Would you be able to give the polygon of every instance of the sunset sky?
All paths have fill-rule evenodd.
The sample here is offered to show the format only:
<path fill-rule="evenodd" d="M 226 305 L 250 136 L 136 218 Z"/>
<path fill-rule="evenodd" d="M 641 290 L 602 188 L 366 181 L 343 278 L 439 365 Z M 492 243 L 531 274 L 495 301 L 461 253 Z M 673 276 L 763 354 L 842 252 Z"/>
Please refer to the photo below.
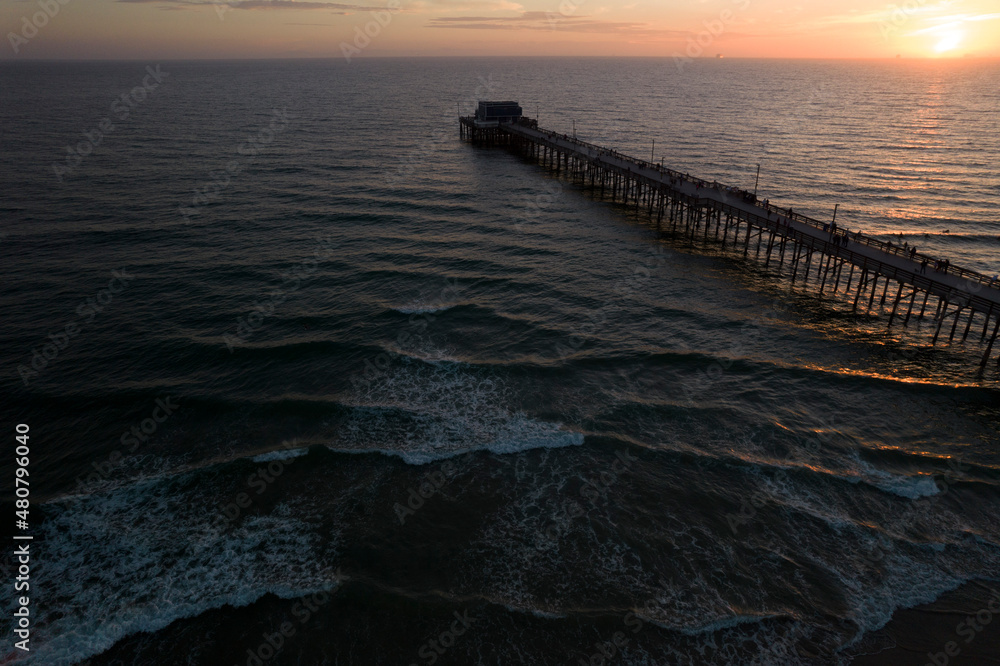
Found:
<path fill-rule="evenodd" d="M 864 0 L 833 2 L 773 0 L 610 1 L 593 0 L 377 0 L 370 5 L 300 0 L 231 0 L 230 4 L 205 0 L 0 0 L 0 16 L 7 42 L 0 59 L 69 58 L 106 59 L 185 58 L 341 57 L 346 50 L 352 57 L 480 55 L 589 55 L 727 57 L 818 57 L 823 58 L 1000 56 L 1000 4 L 995 0 L 912 0 L 902 5 Z M 359 36 L 366 26 L 371 36 Z"/>

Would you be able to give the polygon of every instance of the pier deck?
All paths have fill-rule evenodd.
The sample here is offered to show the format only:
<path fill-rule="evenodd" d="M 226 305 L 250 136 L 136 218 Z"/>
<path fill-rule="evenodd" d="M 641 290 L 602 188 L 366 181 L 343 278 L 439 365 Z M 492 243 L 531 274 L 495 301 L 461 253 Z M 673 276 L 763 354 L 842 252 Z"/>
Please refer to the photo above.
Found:
<path fill-rule="evenodd" d="M 917 317 L 923 320 L 930 297 L 935 297 L 933 320 L 936 324 L 931 344 L 936 344 L 946 320 L 951 320 L 948 342 L 954 339 L 960 323 L 964 323 L 961 341 L 966 340 L 977 316 L 983 320 L 981 339 L 988 342 L 978 370 L 982 374 L 1000 330 L 1000 282 L 977 272 L 953 266 L 937 270 L 935 258 L 840 227 L 834 232 L 818 220 L 771 205 L 766 206 L 745 192 L 696 178 L 562 134 L 541 129 L 530 119 L 484 127 L 467 116 L 460 118 L 461 136 L 473 142 L 506 146 L 544 165 L 600 190 L 602 195 L 609 189 L 613 199 L 645 209 L 660 227 L 665 220 L 671 227 L 709 238 L 711 232 L 726 245 L 731 231 L 733 244 L 742 243 L 744 256 L 749 255 L 752 240 L 756 240 L 755 257 L 766 246 L 766 267 L 772 262 L 772 253 L 779 256 L 778 270 L 785 266 L 787 252 L 793 284 L 802 272 L 805 283 L 817 258 L 815 278 L 822 293 L 828 283 L 832 292 L 838 292 L 845 267 L 850 267 L 844 292 L 850 295 L 855 271 L 859 272 L 854 298 L 854 312 L 865 295 L 869 313 L 881 287 L 880 308 L 885 304 L 891 282 L 895 288 L 888 327 L 898 318 L 907 326 L 916 304 L 921 308 Z"/>

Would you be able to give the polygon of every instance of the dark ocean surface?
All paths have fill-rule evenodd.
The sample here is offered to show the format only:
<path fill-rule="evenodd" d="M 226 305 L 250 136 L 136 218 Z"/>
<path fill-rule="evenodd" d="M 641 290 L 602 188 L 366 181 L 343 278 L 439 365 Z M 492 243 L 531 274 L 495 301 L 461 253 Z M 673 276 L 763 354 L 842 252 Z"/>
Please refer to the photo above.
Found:
<path fill-rule="evenodd" d="M 479 99 L 517 99 L 542 125 L 707 179 L 751 189 L 761 164 L 759 194 L 837 224 L 915 245 L 973 270 L 1000 273 L 1000 66 L 996 62 L 494 59 L 0 64 L 0 409 L 13 451 L 14 423 L 31 425 L 31 653 L 3 644 L 0 664 L 848 664 L 861 654 L 902 662 L 894 624 L 958 642 L 964 654 L 950 663 L 998 663 L 998 622 L 965 640 L 950 620 L 900 619 L 912 607 L 957 597 L 956 609 L 974 613 L 1000 588 L 1000 391 L 995 363 L 978 379 L 979 330 L 967 342 L 929 346 L 930 320 L 887 330 L 885 315 L 854 316 L 844 295 L 821 295 L 712 244 L 664 235 L 642 217 L 502 150 L 459 141 L 457 117 Z M 1 460 L 7 508 L 13 452 Z"/>

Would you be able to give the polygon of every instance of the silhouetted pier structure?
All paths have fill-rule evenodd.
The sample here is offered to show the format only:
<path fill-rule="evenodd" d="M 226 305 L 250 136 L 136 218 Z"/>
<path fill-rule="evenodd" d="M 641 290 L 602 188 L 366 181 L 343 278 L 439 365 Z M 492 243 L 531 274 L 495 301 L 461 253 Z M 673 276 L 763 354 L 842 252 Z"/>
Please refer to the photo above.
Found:
<path fill-rule="evenodd" d="M 778 273 L 807 284 L 811 275 L 821 294 L 826 290 L 853 298 L 852 311 L 870 313 L 877 299 L 880 313 L 888 296 L 892 303 L 887 326 L 898 320 L 907 327 L 916 309 L 919 320 L 930 314 L 935 325 L 931 345 L 935 345 L 944 330 L 950 343 L 960 330 L 963 343 L 975 326 L 982 325 L 980 341 L 988 341 L 978 371 L 985 369 L 1000 329 L 1000 282 L 976 272 L 953 266 L 937 268 L 937 258 L 857 233 L 852 233 L 792 211 L 761 203 L 751 194 L 693 177 L 562 134 L 538 128 L 537 121 L 523 117 L 498 120 L 485 119 L 479 114 L 460 118 L 460 136 L 477 144 L 504 146 L 533 161 L 620 203 L 634 207 L 655 220 L 658 230 L 667 225 L 672 232 L 717 239 L 722 244 L 762 259 L 766 268 L 775 263 Z"/>

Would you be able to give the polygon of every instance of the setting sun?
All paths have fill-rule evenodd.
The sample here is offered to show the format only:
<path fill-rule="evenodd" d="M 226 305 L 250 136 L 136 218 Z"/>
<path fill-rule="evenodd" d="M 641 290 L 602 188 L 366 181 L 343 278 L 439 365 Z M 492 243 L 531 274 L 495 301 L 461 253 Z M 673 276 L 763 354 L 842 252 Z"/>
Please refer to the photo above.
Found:
<path fill-rule="evenodd" d="M 889 5 L 873 0 L 855 0 L 842 6 L 810 0 L 791 10 L 782 0 L 704 0 L 682 3 L 575 0 L 267 0 L 90 0 L 85 3 L 50 0 L 0 2 L 0 18 L 8 46 L 0 50 L 0 59 L 162 59 L 241 58 L 530 55 L 647 56 L 714 59 L 720 52 L 728 58 L 854 58 L 1000 56 L 1000 16 L 996 0 L 913 0 Z"/>
<path fill-rule="evenodd" d="M 934 47 L 935 52 L 940 53 L 945 53 L 953 50 L 960 46 L 964 37 L 964 33 L 959 30 L 950 30 L 942 35 L 941 39 Z"/>
<path fill-rule="evenodd" d="M 1000 0 L 0 0 L 0 404 L 8 543 L 0 561 L 6 619 L 0 666 L 328 666 L 524 666 L 1000 664 L 1000 546 Z"/>

